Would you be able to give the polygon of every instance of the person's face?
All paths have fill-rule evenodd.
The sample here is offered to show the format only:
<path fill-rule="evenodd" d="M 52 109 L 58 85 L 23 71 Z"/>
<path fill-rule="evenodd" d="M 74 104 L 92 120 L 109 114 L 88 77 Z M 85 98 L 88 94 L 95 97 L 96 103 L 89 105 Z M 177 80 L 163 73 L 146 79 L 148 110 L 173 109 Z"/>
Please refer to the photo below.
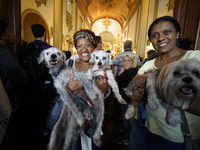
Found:
<path fill-rule="evenodd" d="M 76 45 L 77 51 L 77 53 L 80 59 L 87 62 L 88 61 L 90 60 L 91 54 L 94 50 L 93 44 L 87 39 L 85 38 L 79 38 L 77 41 Z"/>
<path fill-rule="evenodd" d="M 133 64 L 133 62 L 131 58 L 127 56 L 126 56 L 124 57 L 123 58 L 123 65 L 125 69 L 127 69 L 131 68 L 132 64 Z"/>
<path fill-rule="evenodd" d="M 158 52 L 162 53 L 166 53 L 172 51 L 175 47 L 176 49 L 176 40 L 179 35 L 179 32 L 177 32 L 173 24 L 169 21 L 161 21 L 153 26 L 151 33 L 151 41 L 153 46 Z"/>

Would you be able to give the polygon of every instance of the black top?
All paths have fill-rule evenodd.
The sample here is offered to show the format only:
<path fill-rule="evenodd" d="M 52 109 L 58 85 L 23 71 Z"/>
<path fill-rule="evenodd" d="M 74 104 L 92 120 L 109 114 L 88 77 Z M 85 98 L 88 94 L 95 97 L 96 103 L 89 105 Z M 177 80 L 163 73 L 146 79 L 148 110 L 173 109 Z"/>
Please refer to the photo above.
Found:
<path fill-rule="evenodd" d="M 123 99 L 127 101 L 129 104 L 131 101 L 131 99 L 126 95 L 125 94 L 123 90 L 123 88 L 126 88 L 131 81 L 136 75 L 138 71 L 138 67 L 134 68 L 130 68 L 130 69 L 124 71 L 123 73 L 116 77 L 116 81 L 117 81 L 120 93 L 121 94 Z"/>

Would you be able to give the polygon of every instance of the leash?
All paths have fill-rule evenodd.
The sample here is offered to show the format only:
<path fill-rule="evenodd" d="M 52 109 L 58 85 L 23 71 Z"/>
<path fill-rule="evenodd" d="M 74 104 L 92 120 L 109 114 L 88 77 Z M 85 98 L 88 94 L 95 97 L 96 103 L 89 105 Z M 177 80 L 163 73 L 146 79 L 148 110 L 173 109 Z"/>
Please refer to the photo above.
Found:
<path fill-rule="evenodd" d="M 83 89 L 83 87 L 81 90 L 82 94 L 86 97 L 91 106 L 92 109 L 94 109 L 94 105 L 89 97 L 88 97 Z M 85 127 L 84 132 L 87 133 L 88 128 L 89 130 L 90 120 L 86 120 L 86 124 Z"/>

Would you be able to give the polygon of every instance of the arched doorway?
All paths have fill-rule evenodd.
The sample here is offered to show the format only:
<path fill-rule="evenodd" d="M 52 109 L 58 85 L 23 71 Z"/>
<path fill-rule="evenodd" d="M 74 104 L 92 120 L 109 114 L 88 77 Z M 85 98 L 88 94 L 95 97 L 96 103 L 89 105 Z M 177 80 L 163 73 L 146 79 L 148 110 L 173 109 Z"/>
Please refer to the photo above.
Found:
<path fill-rule="evenodd" d="M 49 43 L 50 39 L 48 27 L 44 20 L 41 16 L 41 15 L 36 12 L 35 12 L 33 10 L 26 12 L 22 17 L 22 40 L 24 43 L 28 43 L 34 40 L 34 37 L 31 30 L 31 25 L 36 23 L 40 24 L 44 26 L 46 30 L 46 42 Z"/>

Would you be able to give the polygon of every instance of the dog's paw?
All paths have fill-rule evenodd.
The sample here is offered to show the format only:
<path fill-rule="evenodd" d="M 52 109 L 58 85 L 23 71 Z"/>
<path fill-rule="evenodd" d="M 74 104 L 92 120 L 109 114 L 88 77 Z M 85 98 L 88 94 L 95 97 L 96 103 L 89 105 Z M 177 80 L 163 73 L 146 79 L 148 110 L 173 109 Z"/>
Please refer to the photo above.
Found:
<path fill-rule="evenodd" d="M 97 101 L 99 99 L 99 95 L 98 94 L 94 92 L 90 92 L 89 97 L 93 100 Z"/>
<path fill-rule="evenodd" d="M 87 120 L 92 120 L 93 119 L 93 115 L 89 109 L 87 109 L 84 111 L 84 115 Z"/>
<path fill-rule="evenodd" d="M 121 104 L 127 104 L 127 103 L 124 99 L 120 99 L 118 102 Z"/>
<path fill-rule="evenodd" d="M 93 141 L 98 147 L 101 147 L 102 143 L 103 142 L 99 139 L 101 138 L 94 138 Z"/>
<path fill-rule="evenodd" d="M 77 122 L 79 126 L 82 126 L 84 123 L 83 117 L 82 117 L 78 119 L 77 118 Z"/>
<path fill-rule="evenodd" d="M 155 100 L 148 99 L 148 105 L 151 110 L 157 110 L 160 105 L 161 105 L 159 101 L 160 100 L 157 100 L 153 99 Z"/>
<path fill-rule="evenodd" d="M 135 106 L 129 105 L 127 110 L 125 114 L 125 119 L 129 120 L 131 118 L 136 114 L 136 109 L 133 107 Z"/>
<path fill-rule="evenodd" d="M 167 121 L 170 125 L 175 127 L 176 126 L 179 124 L 183 123 L 182 122 L 181 114 L 179 110 L 176 109 L 172 111 L 167 113 Z"/>

